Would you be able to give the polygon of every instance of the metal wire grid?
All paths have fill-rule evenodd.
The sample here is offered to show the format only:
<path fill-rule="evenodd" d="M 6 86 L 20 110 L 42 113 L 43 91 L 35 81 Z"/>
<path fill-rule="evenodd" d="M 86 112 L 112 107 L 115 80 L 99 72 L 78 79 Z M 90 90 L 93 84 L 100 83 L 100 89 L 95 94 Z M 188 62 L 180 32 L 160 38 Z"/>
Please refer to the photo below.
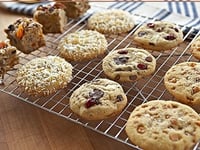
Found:
<path fill-rule="evenodd" d="M 156 57 L 157 65 L 155 73 L 151 76 L 142 79 L 136 82 L 132 83 L 121 83 L 126 94 L 128 98 L 128 104 L 125 108 L 121 114 L 116 117 L 100 121 L 87 121 L 80 118 L 78 116 L 71 112 L 68 101 L 70 96 L 74 90 L 84 83 L 92 80 L 98 78 L 106 78 L 102 70 L 102 59 L 105 55 L 87 62 L 79 63 L 71 63 L 74 67 L 73 78 L 66 88 L 58 91 L 54 94 L 49 96 L 40 98 L 29 96 L 20 89 L 17 84 L 15 80 L 15 76 L 16 70 L 9 71 L 5 76 L 5 85 L 0 86 L 0 90 L 21 100 L 40 108 L 55 114 L 59 116 L 93 130 L 97 132 L 121 142 L 130 146 L 136 149 L 140 149 L 140 148 L 132 144 L 128 138 L 124 130 L 128 117 L 135 107 L 149 100 L 158 99 L 168 100 L 173 98 L 166 90 L 163 84 L 163 77 L 165 73 L 172 65 L 185 61 L 197 61 L 190 55 L 189 49 L 191 42 L 191 37 L 196 38 L 198 34 L 195 29 L 192 28 L 187 30 L 184 37 L 184 42 L 179 47 L 175 48 L 171 51 L 158 52 L 152 51 L 150 52 Z M 16 67 L 17 68 L 21 67 L 24 64 L 34 58 L 43 56 L 52 55 L 58 55 L 57 46 L 60 39 L 67 34 L 82 29 L 86 29 L 86 22 L 88 18 L 91 14 L 88 14 L 79 20 L 70 20 L 66 26 L 64 34 L 48 34 L 46 37 L 46 47 L 41 48 L 28 55 L 19 52 L 20 62 Z M 127 34 L 117 35 L 106 35 L 109 44 L 108 47 L 108 52 L 112 50 L 127 47 L 136 47 L 132 41 L 131 36 L 138 27 L 142 24 L 146 22 L 150 22 L 155 20 L 153 18 L 149 18 L 135 14 L 133 14 L 135 19 L 138 24 L 134 29 Z M 186 27 L 181 28 L 185 31 Z"/>

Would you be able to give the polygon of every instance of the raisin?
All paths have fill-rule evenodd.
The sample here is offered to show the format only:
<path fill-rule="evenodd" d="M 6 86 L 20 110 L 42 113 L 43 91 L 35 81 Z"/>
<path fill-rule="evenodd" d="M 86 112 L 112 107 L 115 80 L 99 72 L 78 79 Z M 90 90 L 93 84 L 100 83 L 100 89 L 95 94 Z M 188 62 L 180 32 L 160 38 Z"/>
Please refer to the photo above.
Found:
<path fill-rule="evenodd" d="M 145 64 L 138 64 L 137 67 L 142 70 L 143 70 L 147 69 L 147 65 Z"/>

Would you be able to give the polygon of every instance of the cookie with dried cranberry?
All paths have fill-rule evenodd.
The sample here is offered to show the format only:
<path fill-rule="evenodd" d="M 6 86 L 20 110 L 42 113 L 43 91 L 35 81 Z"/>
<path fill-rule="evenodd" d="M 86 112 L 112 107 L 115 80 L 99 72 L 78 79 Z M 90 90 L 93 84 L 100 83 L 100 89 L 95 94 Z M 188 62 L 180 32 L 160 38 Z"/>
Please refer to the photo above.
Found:
<path fill-rule="evenodd" d="M 184 63 L 180 63 L 173 66 L 167 71 L 164 77 L 164 83 L 166 88 L 178 101 L 191 105 L 195 105 L 199 106 L 200 104 L 200 63 L 196 62 L 182 62 Z"/>
<path fill-rule="evenodd" d="M 160 51 L 169 50 L 177 46 L 181 43 L 183 42 L 183 34 L 179 27 L 174 24 L 169 22 L 159 21 L 155 21 L 155 22 L 142 25 L 133 35 L 133 41 L 138 45 L 144 48 L 153 50 Z"/>
<path fill-rule="evenodd" d="M 199 60 L 200 60 L 200 36 L 198 36 L 192 43 L 190 49 L 193 56 Z"/>
<path fill-rule="evenodd" d="M 69 102 L 71 110 L 76 114 L 77 114 L 81 117 L 88 120 L 100 120 L 115 116 L 121 112 L 126 105 L 127 103 L 127 98 L 120 84 L 114 81 L 112 81 L 108 79 L 104 79 L 100 78 L 83 84 L 73 92 L 70 98 Z"/>
<path fill-rule="evenodd" d="M 143 49 L 133 48 L 123 48 L 125 49 L 120 49 L 112 51 L 103 59 L 102 67 L 105 74 L 110 78 L 116 81 L 124 81 L 133 82 L 142 78 L 143 77 L 150 75 L 153 73 L 154 73 L 156 66 L 156 61 L 154 57 L 147 51 Z"/>
<path fill-rule="evenodd" d="M 172 101 L 156 100 L 151 101 L 138 106 L 135 108 L 128 119 L 125 130 L 130 140 L 136 145 L 145 150 L 188 150 L 192 149 L 195 144 L 200 138 L 200 116 L 190 107 L 181 103 Z"/>

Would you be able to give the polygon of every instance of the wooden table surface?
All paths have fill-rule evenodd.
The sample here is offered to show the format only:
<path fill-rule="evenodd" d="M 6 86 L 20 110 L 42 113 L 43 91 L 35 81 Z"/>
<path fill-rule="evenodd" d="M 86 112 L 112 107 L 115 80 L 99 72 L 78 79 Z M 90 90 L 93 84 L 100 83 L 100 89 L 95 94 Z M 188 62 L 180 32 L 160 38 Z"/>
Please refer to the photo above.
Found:
<path fill-rule="evenodd" d="M 31 105 L 21 101 L 9 95 L 0 92 L 0 150 L 64 150 L 126 150 L 133 149 L 121 143 L 120 143 L 105 136 L 92 131 L 55 115 L 42 110 Z M 21 15 L 9 12 L 5 10 L 0 9 L 0 40 L 5 40 L 6 38 L 5 34 L 3 31 L 8 25 L 16 20 Z"/>

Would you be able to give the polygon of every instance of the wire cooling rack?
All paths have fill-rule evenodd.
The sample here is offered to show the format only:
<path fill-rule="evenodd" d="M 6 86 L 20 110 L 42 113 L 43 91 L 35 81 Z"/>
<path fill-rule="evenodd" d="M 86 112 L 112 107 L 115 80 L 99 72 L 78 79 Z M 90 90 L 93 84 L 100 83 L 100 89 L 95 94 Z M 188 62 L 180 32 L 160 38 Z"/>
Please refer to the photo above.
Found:
<path fill-rule="evenodd" d="M 42 97 L 38 98 L 29 96 L 20 89 L 17 84 L 15 79 L 16 77 L 16 70 L 9 71 L 5 76 L 4 85 L 0 86 L 0 90 L 21 100 L 52 113 L 83 126 L 128 145 L 136 149 L 141 149 L 131 143 L 124 130 L 128 117 L 135 107 L 149 100 L 158 99 L 168 100 L 173 98 L 166 90 L 163 83 L 163 76 L 170 67 L 175 64 L 186 61 L 198 61 L 190 55 L 189 48 L 193 39 L 197 37 L 198 31 L 193 28 L 181 27 L 184 32 L 184 42 L 172 50 L 162 52 L 150 51 L 155 57 L 157 61 L 157 65 L 155 73 L 152 76 L 146 77 L 134 83 L 123 83 L 122 86 L 128 98 L 128 103 L 123 112 L 116 117 L 100 121 L 87 121 L 80 118 L 71 111 L 69 107 L 69 98 L 74 90 L 84 83 L 92 80 L 96 78 L 106 78 L 102 70 L 102 60 L 105 55 L 87 62 L 75 63 L 71 62 L 74 67 L 73 74 L 73 78 L 66 88 L 58 91 L 54 94 L 46 97 Z M 58 55 L 57 46 L 60 39 L 67 34 L 78 30 L 87 29 L 87 20 L 92 13 L 88 13 L 79 20 L 69 20 L 65 27 L 65 32 L 62 34 L 48 34 L 46 37 L 46 47 L 43 47 L 27 55 L 28 54 L 19 53 L 20 63 L 15 67 L 18 68 L 32 59 L 38 57 L 50 55 Z M 154 21 L 155 19 L 142 16 L 136 14 L 132 14 L 137 24 L 129 33 L 118 35 L 106 35 L 108 42 L 108 52 L 112 50 L 127 47 L 135 47 L 131 36 L 134 32 L 141 24 Z"/>

